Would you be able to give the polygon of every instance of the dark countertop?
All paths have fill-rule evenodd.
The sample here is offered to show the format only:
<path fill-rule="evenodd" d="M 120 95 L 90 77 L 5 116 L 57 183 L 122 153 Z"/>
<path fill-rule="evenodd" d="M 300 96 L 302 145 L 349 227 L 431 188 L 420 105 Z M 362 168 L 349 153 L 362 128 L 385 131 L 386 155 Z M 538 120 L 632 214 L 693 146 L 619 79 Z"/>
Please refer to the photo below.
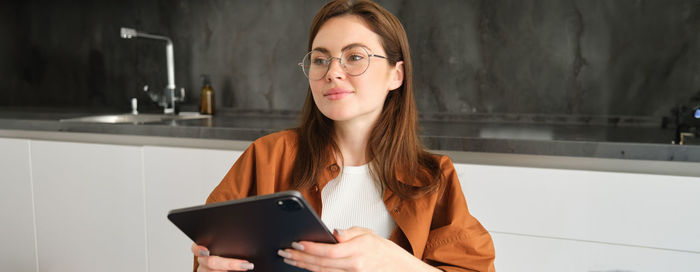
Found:
<path fill-rule="evenodd" d="M 643 160 L 700 162 L 700 145 L 671 145 L 674 133 L 672 128 L 662 129 L 660 120 L 637 118 L 563 116 L 502 115 L 441 115 L 421 116 L 421 135 L 427 147 L 434 150 L 501 153 Z M 210 119 L 167 121 L 157 123 L 137 124 L 112 124 L 59 122 L 62 119 L 112 113 L 116 112 L 97 112 L 93 110 L 0 108 L 0 130 L 12 130 L 97 133 L 121 135 L 159 136 L 211 139 L 252 141 L 264 135 L 287 128 L 295 127 L 298 123 L 296 112 L 221 112 Z"/>

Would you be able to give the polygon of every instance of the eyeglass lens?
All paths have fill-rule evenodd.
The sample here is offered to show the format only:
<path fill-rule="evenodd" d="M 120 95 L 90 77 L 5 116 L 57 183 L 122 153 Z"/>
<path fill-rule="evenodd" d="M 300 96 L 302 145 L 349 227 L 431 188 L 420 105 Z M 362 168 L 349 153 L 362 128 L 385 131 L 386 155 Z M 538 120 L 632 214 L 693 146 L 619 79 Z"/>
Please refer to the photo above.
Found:
<path fill-rule="evenodd" d="M 352 76 L 356 76 L 365 72 L 369 65 L 369 60 L 368 53 L 363 47 L 354 47 L 343 51 L 341 56 L 339 59 L 342 69 L 348 74 Z M 323 78 L 326 74 L 333 60 L 334 59 L 338 59 L 325 53 L 318 51 L 312 51 L 306 55 L 303 61 L 303 67 L 304 72 L 310 79 L 317 80 Z"/>

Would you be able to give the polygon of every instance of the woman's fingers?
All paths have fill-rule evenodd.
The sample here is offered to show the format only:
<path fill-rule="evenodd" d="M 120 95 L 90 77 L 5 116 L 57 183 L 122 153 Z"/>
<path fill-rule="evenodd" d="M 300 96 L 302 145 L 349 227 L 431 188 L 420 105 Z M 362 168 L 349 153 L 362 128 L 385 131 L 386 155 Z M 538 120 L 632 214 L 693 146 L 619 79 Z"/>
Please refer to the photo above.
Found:
<path fill-rule="evenodd" d="M 284 261 L 288 264 L 313 271 L 356 270 L 359 263 L 356 255 L 358 255 L 358 247 L 362 245 L 361 240 L 365 239 L 351 239 L 347 241 L 337 244 L 332 244 L 309 242 L 296 242 L 292 243 L 292 249 L 279 250 L 278 255 L 284 258 Z M 346 236 L 356 235 L 358 233 L 352 233 Z M 352 238 L 358 238 L 362 236 L 355 236 Z M 341 230 L 340 236 L 344 236 Z"/>
<path fill-rule="evenodd" d="M 304 242 L 293 242 L 292 245 L 293 251 L 301 252 L 312 255 L 331 258 L 342 258 L 347 257 L 353 254 L 355 247 L 353 244 L 345 243 L 333 244 L 319 243 L 303 241 Z"/>
<path fill-rule="evenodd" d="M 292 243 L 292 248 L 296 250 L 304 252 L 313 255 L 332 258 L 342 258 L 350 256 L 361 250 L 367 250 L 367 248 L 362 248 L 371 246 L 373 232 L 368 229 L 358 227 L 354 227 L 346 230 L 335 229 L 334 234 L 340 243 L 336 244 L 319 243 L 304 241 Z"/>
<path fill-rule="evenodd" d="M 288 249 L 286 250 L 279 250 L 278 255 L 284 258 L 284 262 L 290 265 L 294 266 L 312 271 L 341 271 L 340 268 L 349 267 L 349 258 L 330 258 L 313 255 L 297 250 L 292 250 Z"/>
<path fill-rule="evenodd" d="M 354 267 L 357 262 L 349 257 L 356 254 L 358 250 L 362 250 L 362 245 L 367 246 L 367 238 L 371 238 L 372 230 L 356 227 L 345 230 L 336 230 L 334 234 L 340 243 L 338 244 L 331 244 L 308 242 L 296 242 L 292 244 L 293 249 L 281 250 L 277 253 L 283 257 L 288 264 L 314 271 L 334 271 L 339 268 L 345 268 Z M 254 265 L 248 261 L 209 255 L 209 251 L 206 247 L 195 244 L 193 244 L 191 248 L 192 253 L 196 256 L 199 264 L 199 271 L 244 271 L 253 269 Z"/>
<path fill-rule="evenodd" d="M 213 272 L 220 271 L 243 271 L 252 270 L 255 265 L 245 260 L 227 258 L 216 256 L 209 256 L 209 252 L 206 247 L 193 244 L 191 248 L 192 253 L 197 256 L 197 260 L 199 264 L 199 268 L 198 271 L 209 271 Z"/>
<path fill-rule="evenodd" d="M 191 247 L 191 251 L 194 255 L 198 257 L 201 256 L 209 256 L 209 252 L 207 248 L 206 247 L 195 244 L 194 243 Z"/>
<path fill-rule="evenodd" d="M 392 242 L 378 236 L 369 229 L 354 227 L 346 230 L 335 230 L 334 234 L 340 243 L 336 244 L 332 244 L 309 242 L 305 241 L 292 243 L 292 249 L 279 250 L 277 254 L 284 258 L 284 261 L 288 264 L 313 271 L 350 271 L 381 270 L 396 263 L 390 264 L 392 261 L 385 258 L 389 252 L 384 251 L 391 248 L 386 246 Z"/>
<path fill-rule="evenodd" d="M 349 229 L 344 230 L 340 229 L 335 229 L 333 234 L 338 241 L 338 242 L 342 243 L 361 235 L 371 233 L 372 231 L 368 229 L 356 226 Z"/>
<path fill-rule="evenodd" d="M 244 271 L 251 270 L 255 267 L 253 264 L 247 261 L 243 260 L 227 258 L 216 256 L 202 256 L 197 259 L 200 266 L 201 267 L 211 270 L 221 270 L 225 271 L 229 270 L 236 271 Z"/>

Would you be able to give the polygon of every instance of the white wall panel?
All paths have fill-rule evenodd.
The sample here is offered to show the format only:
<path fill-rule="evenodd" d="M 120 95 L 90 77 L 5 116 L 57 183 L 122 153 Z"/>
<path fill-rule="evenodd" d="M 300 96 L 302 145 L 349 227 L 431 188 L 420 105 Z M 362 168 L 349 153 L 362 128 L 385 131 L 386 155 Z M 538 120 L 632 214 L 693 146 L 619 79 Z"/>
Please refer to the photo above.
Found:
<path fill-rule="evenodd" d="M 143 194 L 141 148 L 128 146 L 42 141 L 32 141 L 32 166 L 35 190 L 37 233 L 40 271 L 147 271 Z"/>
<path fill-rule="evenodd" d="M 144 151 L 144 163 L 146 186 L 146 214 L 149 263 L 149 271 L 191 271 L 193 258 L 190 249 L 192 241 L 174 226 L 166 217 L 168 211 L 173 209 L 203 204 L 209 194 L 220 181 L 242 152 L 238 151 L 225 151 L 201 149 L 159 147 L 145 146 Z"/>
<path fill-rule="evenodd" d="M 29 140 L 0 138 L 0 216 L 1 220 L 0 227 L 0 271 L 36 271 L 36 249 L 35 245 L 33 207 L 30 168 Z"/>

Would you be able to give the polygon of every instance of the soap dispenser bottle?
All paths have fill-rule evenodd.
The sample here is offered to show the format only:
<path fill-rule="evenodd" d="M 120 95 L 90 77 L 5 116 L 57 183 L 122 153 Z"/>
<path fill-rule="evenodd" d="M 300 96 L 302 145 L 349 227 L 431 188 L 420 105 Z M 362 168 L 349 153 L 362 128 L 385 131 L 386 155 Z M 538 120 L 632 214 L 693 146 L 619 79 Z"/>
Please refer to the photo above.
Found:
<path fill-rule="evenodd" d="M 200 114 L 214 115 L 215 110 L 214 91 L 211 85 L 210 79 L 208 75 L 201 75 L 203 83 L 202 84 L 203 86 L 201 90 L 200 103 Z"/>

